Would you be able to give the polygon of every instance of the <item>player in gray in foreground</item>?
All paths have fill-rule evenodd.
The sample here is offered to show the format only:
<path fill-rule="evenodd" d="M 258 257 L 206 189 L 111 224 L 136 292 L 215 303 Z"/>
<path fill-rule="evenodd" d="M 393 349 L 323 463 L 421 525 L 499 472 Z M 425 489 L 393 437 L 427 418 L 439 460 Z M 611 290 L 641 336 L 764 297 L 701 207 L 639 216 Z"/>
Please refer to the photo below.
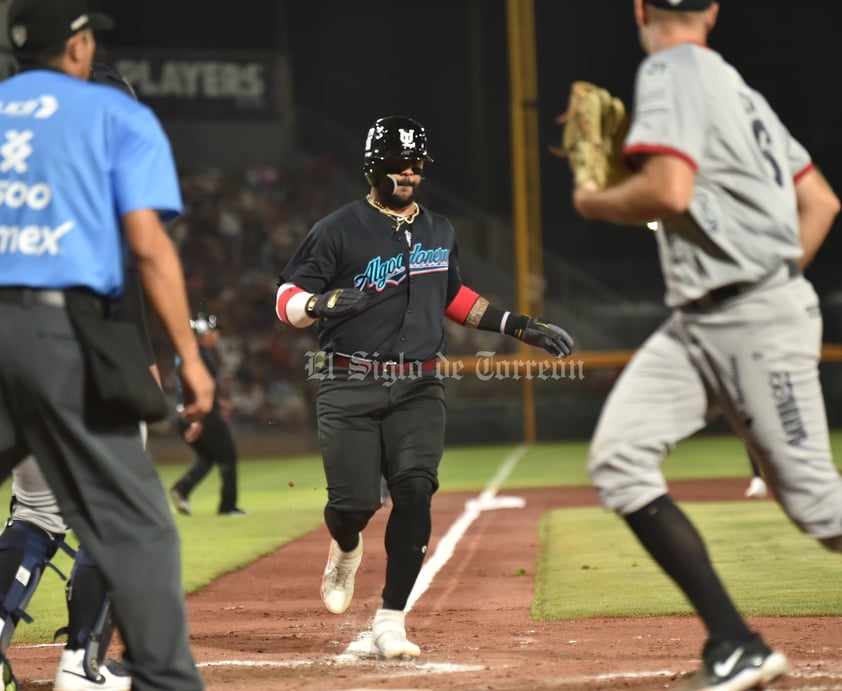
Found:
<path fill-rule="evenodd" d="M 761 686 L 787 671 L 786 656 L 770 648 L 741 616 L 715 572 L 699 533 L 669 496 L 660 464 L 676 443 L 703 428 L 714 414 L 723 414 L 757 463 L 785 512 L 801 530 L 831 550 L 842 550 L 842 480 L 833 464 L 818 369 L 822 327 L 817 296 L 801 271 L 818 251 L 839 209 L 838 199 L 813 164 L 807 151 L 793 138 L 761 94 L 747 86 L 736 70 L 705 44 L 717 18 L 718 4 L 709 0 L 633 0 L 642 45 L 648 55 L 637 72 L 634 114 L 624 150 L 633 173 L 622 184 L 600 191 L 588 183 L 574 190 L 574 206 L 586 218 L 625 224 L 644 224 L 658 218 L 656 233 L 671 316 L 638 351 L 608 398 L 592 441 L 588 470 L 605 506 L 619 513 L 654 559 L 684 592 L 707 628 L 702 669 L 681 688 L 740 691 Z"/>

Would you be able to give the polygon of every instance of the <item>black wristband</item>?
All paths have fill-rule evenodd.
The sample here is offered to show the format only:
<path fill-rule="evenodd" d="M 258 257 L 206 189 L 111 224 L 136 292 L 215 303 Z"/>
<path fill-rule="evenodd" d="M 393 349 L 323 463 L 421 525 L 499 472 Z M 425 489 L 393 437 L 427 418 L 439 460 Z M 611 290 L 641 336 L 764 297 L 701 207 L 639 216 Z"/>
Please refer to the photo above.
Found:
<path fill-rule="evenodd" d="M 477 330 L 483 330 L 506 334 L 519 338 L 519 334 L 524 330 L 530 317 L 522 315 L 515 315 L 489 304 L 477 325 Z"/>
<path fill-rule="evenodd" d="M 489 304 L 486 308 L 477 325 L 477 329 L 502 333 L 501 327 L 503 319 L 507 313 L 500 309 Z"/>
<path fill-rule="evenodd" d="M 509 315 L 504 328 L 504 333 L 519 339 L 526 328 L 530 318 L 525 315 Z"/>

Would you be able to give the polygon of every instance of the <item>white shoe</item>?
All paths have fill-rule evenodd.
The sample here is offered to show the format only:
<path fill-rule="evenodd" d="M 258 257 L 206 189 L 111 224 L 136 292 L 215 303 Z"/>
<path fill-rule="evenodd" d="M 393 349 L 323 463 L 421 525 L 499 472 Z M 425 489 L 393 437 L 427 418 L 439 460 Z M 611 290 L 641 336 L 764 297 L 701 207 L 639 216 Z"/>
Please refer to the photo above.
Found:
<path fill-rule="evenodd" d="M 386 658 L 411 657 L 417 657 L 421 654 L 419 646 L 407 640 L 405 625 L 405 612 L 397 610 L 377 609 L 372 627 L 372 652 L 378 653 Z"/>
<path fill-rule="evenodd" d="M 745 498 L 765 498 L 767 495 L 767 489 L 766 484 L 762 477 L 753 476 L 750 483 L 744 494 Z"/>
<path fill-rule="evenodd" d="M 119 669 L 119 665 L 110 666 L 108 660 L 98 670 L 99 676 L 96 680 L 91 679 L 86 675 L 83 662 L 85 653 L 84 649 L 76 650 L 70 650 L 64 649 L 62 653 L 54 681 L 54 691 L 131 691 L 131 677 L 123 671 Z"/>
<path fill-rule="evenodd" d="M 192 511 L 188 500 L 177 488 L 172 488 L 169 493 L 169 495 L 174 507 L 178 513 L 185 515 L 192 515 Z"/>
<path fill-rule="evenodd" d="M 335 540 L 331 541 L 328 559 L 322 579 L 321 586 L 321 596 L 327 610 L 335 614 L 340 614 L 346 611 L 350 605 L 353 598 L 355 575 L 360 565 L 363 553 L 363 544 L 362 535 L 360 535 L 358 546 L 351 552 L 343 552 Z"/>

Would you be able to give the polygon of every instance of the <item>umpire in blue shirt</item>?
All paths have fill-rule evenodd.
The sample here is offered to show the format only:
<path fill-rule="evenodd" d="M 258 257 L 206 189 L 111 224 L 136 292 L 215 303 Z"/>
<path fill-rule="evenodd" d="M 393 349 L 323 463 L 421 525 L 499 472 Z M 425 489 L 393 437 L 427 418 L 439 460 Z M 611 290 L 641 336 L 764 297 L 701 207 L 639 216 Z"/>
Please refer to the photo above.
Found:
<path fill-rule="evenodd" d="M 109 18 L 89 12 L 83 0 L 13 0 L 7 15 L 9 38 L 22 71 L 0 84 L 0 351 L 0 479 L 26 455 L 36 455 L 67 522 L 100 567 L 112 590 L 115 618 L 124 637 L 127 662 L 136 691 L 194 691 L 204 688 L 189 649 L 185 602 L 181 584 L 180 545 L 164 489 L 141 441 L 138 422 L 146 413 L 123 400 L 120 416 L 109 399 L 142 390 L 149 373 L 142 356 L 134 369 L 126 358 L 107 359 L 113 325 L 107 317 L 123 291 L 123 252 L 133 252 L 144 289 L 182 361 L 182 378 L 189 392 L 184 416 L 198 420 L 212 407 L 213 383 L 202 363 L 192 332 L 182 269 L 174 246 L 160 222 L 181 212 L 181 199 L 170 145 L 152 111 L 115 89 L 87 82 L 96 47 L 93 30 L 109 28 Z M 140 340 L 122 332 L 128 346 Z"/>

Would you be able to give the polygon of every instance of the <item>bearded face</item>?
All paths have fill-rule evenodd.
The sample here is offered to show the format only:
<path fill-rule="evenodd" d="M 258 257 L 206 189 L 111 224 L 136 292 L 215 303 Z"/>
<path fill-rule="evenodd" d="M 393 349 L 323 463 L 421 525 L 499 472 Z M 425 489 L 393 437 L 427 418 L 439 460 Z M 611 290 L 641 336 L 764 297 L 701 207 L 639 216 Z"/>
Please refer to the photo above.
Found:
<path fill-rule="evenodd" d="M 416 189 L 423 179 L 423 170 L 424 162 L 420 160 L 412 160 L 397 159 L 384 161 L 376 167 L 374 179 L 374 187 L 385 206 L 395 209 L 402 209 L 414 202 Z"/>

